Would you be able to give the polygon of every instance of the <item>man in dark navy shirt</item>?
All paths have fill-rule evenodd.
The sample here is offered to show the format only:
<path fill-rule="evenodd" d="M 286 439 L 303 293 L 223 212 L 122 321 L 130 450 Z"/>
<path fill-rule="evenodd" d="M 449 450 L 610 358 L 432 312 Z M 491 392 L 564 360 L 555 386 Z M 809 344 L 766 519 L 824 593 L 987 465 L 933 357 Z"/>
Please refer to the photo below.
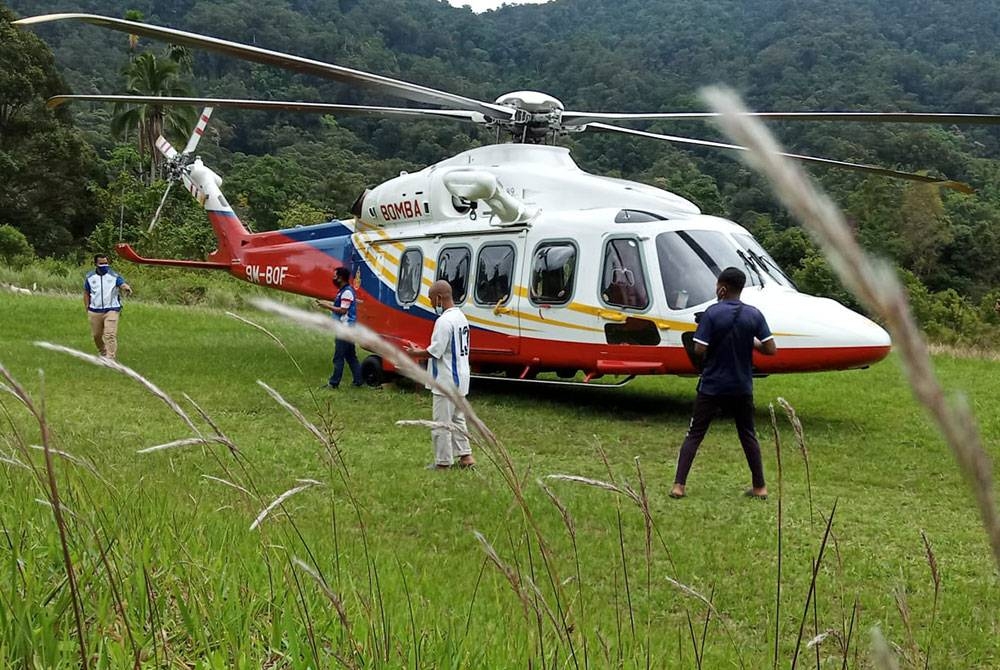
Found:
<path fill-rule="evenodd" d="M 681 448 L 671 498 L 685 497 L 686 479 L 698 449 L 713 419 L 722 411 L 733 413 L 739 437 L 752 475 L 752 487 L 745 492 L 747 496 L 764 499 L 767 495 L 759 443 L 755 435 L 752 378 L 752 356 L 755 349 L 765 355 L 773 355 L 777 349 L 764 316 L 757 309 L 740 301 L 740 296 L 746 281 L 746 275 L 738 268 L 728 267 L 719 274 L 716 292 L 719 302 L 708 308 L 702 316 L 694 337 L 695 356 L 704 363 L 689 429 Z"/>
<path fill-rule="evenodd" d="M 338 291 L 333 301 L 319 300 L 315 301 L 317 305 L 330 311 L 333 318 L 348 326 L 353 326 L 357 319 L 357 303 L 354 290 L 350 283 L 350 271 L 345 267 L 336 267 L 334 274 L 333 282 Z M 338 389 L 343 373 L 345 361 L 350 368 L 354 387 L 361 387 L 363 383 L 360 364 L 357 356 L 355 343 L 337 336 L 335 343 L 335 347 L 333 359 L 333 371 L 328 382 L 323 388 Z"/>

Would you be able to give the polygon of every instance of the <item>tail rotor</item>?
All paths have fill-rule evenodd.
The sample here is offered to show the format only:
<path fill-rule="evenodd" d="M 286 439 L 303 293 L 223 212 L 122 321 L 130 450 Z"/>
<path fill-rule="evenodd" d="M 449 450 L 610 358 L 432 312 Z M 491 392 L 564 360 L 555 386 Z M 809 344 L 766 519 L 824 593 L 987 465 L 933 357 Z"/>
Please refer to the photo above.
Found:
<path fill-rule="evenodd" d="M 151 232 L 159 221 L 163 209 L 173 185 L 178 181 L 182 181 L 187 189 L 195 197 L 200 199 L 197 186 L 190 179 L 188 175 L 192 163 L 194 159 L 193 154 L 206 128 L 214 108 L 206 107 L 203 111 L 196 126 L 183 151 L 179 153 L 162 135 L 158 137 L 155 146 L 166 159 L 165 168 L 168 183 L 163 195 L 147 231 Z"/>

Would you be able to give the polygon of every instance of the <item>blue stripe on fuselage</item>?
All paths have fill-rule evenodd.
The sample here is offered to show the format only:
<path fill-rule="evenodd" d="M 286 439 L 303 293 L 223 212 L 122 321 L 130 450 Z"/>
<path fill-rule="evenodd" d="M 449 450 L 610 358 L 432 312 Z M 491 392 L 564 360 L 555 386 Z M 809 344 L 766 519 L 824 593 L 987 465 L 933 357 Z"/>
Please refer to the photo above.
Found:
<path fill-rule="evenodd" d="M 311 242 L 326 239 L 332 237 L 349 236 L 353 234 L 352 230 L 338 220 L 331 220 L 330 222 L 308 226 L 304 226 L 281 230 L 281 234 L 292 240 L 300 242 Z"/>
<path fill-rule="evenodd" d="M 396 299 L 396 287 L 385 284 L 356 250 L 352 241 L 353 231 L 337 219 L 327 223 L 280 230 L 281 234 L 290 240 L 307 244 L 352 270 L 352 275 L 360 267 L 361 289 L 386 306 L 394 310 L 431 321 L 436 320 L 436 314 L 417 305 L 410 305 L 405 309 Z M 394 273 L 399 269 L 394 267 Z"/>

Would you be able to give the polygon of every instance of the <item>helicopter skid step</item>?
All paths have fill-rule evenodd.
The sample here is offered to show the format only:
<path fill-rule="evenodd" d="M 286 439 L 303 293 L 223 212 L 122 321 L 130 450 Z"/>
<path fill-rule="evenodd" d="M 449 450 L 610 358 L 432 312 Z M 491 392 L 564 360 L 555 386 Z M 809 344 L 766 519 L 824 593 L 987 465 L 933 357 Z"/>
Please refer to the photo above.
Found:
<path fill-rule="evenodd" d="M 509 377 L 496 375 L 476 374 L 471 374 L 472 379 L 502 381 L 547 386 L 576 386 L 594 388 L 619 388 L 626 385 L 635 379 L 636 375 L 630 375 L 620 380 L 610 383 L 592 383 L 586 380 L 576 381 L 555 380 L 545 379 L 513 377 Z"/>

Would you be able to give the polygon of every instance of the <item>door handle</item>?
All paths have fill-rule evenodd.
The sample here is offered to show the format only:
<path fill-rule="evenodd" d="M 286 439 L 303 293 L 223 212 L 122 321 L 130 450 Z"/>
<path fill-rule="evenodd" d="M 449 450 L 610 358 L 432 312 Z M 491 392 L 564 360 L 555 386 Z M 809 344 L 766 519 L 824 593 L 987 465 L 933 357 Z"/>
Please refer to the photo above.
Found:
<path fill-rule="evenodd" d="M 496 305 L 493 309 L 494 315 L 499 316 L 505 314 L 510 314 L 515 310 L 502 304 L 505 302 L 509 299 L 509 295 L 505 295 Z"/>

